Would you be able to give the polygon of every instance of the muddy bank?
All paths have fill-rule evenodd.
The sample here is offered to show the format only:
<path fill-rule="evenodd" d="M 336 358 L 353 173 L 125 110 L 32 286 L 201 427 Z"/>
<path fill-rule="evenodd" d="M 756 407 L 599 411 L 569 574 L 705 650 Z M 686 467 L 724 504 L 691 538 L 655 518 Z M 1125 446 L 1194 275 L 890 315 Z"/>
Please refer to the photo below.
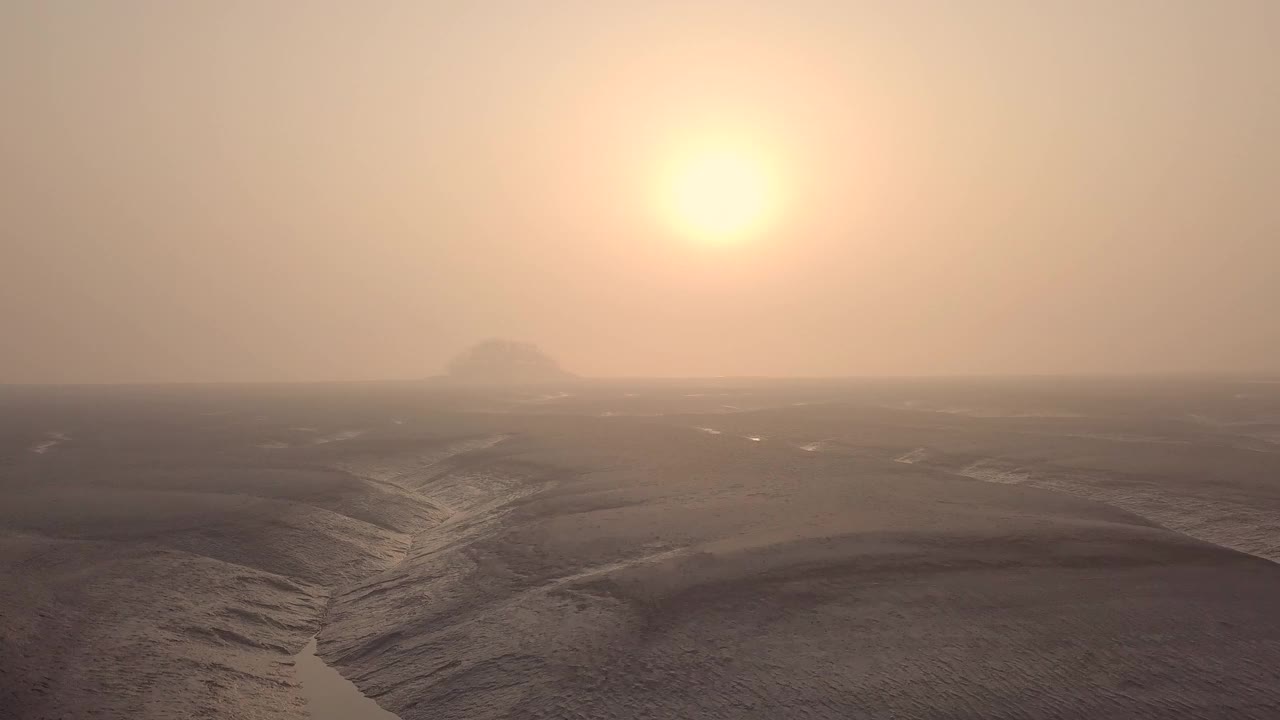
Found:
<path fill-rule="evenodd" d="M 907 387 L 637 383 L 467 397 L 400 386 L 61 392 L 0 397 L 0 565 L 10 582 L 0 588 L 0 715 L 7 717 L 307 717 L 295 658 L 315 635 L 318 658 L 402 720 L 567 717 L 1153 717 L 1271 717 L 1279 711 L 1280 626 L 1271 611 L 1280 595 L 1272 521 L 1280 504 L 1280 454 L 1260 444 L 1279 405 L 1250 396 L 1248 412 L 1230 404 L 1237 388 L 1139 389 L 1108 404 L 1104 393 Z"/>

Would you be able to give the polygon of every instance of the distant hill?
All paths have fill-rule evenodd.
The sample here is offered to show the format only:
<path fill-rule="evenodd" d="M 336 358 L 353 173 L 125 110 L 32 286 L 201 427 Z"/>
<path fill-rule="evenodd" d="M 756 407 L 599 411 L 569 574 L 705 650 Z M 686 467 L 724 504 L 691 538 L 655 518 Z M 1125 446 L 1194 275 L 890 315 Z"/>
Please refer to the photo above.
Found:
<path fill-rule="evenodd" d="M 561 368 L 558 363 L 534 344 L 501 339 L 489 339 L 472 346 L 453 359 L 448 366 L 448 377 L 457 380 L 486 383 L 530 383 L 556 381 L 575 377 Z"/>

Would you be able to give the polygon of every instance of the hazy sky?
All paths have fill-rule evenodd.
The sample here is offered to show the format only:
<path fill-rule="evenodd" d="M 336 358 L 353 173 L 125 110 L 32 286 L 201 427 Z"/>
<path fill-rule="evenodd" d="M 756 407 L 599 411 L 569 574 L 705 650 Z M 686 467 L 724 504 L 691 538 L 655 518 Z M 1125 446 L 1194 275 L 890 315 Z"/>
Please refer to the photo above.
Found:
<path fill-rule="evenodd" d="M 426 2 L 2 0 L 0 17 L 0 382 L 365 379 L 432 375 L 465 344 L 494 335 L 536 342 L 578 373 L 597 375 L 811 375 L 1280 369 L 1280 3 L 1273 0 L 822 2 Z M 727 136 L 768 159 L 777 207 L 767 227 L 729 243 L 687 236 L 654 202 L 680 153 Z"/>

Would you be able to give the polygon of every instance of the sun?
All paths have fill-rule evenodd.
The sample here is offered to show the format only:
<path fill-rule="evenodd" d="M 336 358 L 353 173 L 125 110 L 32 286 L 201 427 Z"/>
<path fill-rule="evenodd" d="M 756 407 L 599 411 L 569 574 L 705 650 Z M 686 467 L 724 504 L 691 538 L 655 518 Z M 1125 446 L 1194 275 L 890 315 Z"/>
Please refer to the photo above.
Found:
<path fill-rule="evenodd" d="M 708 143 L 685 151 L 674 160 L 664 181 L 664 210 L 677 231 L 696 239 L 709 242 L 727 242 L 741 239 L 766 229 L 776 209 L 778 192 L 775 174 L 762 152 L 749 146 L 725 143 Z"/>

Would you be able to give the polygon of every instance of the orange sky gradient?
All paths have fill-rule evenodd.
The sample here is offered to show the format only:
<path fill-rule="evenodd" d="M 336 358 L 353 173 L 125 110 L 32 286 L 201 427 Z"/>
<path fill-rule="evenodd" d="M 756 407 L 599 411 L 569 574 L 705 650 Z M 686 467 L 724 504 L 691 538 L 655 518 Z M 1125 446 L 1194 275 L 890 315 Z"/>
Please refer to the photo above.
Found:
<path fill-rule="evenodd" d="M 645 376 L 1280 371 L 1280 140 L 1280 4 L 1269 0 L 1066 2 L 485 2 L 90 2 L 10 0 L 0 10 L 0 382 L 130 382 L 382 379 L 433 375 L 463 346 L 491 335 L 535 342 L 579 374 Z M 682 161 L 729 141 L 761 165 L 770 208 L 725 242 L 710 242 L 661 205 Z"/>

